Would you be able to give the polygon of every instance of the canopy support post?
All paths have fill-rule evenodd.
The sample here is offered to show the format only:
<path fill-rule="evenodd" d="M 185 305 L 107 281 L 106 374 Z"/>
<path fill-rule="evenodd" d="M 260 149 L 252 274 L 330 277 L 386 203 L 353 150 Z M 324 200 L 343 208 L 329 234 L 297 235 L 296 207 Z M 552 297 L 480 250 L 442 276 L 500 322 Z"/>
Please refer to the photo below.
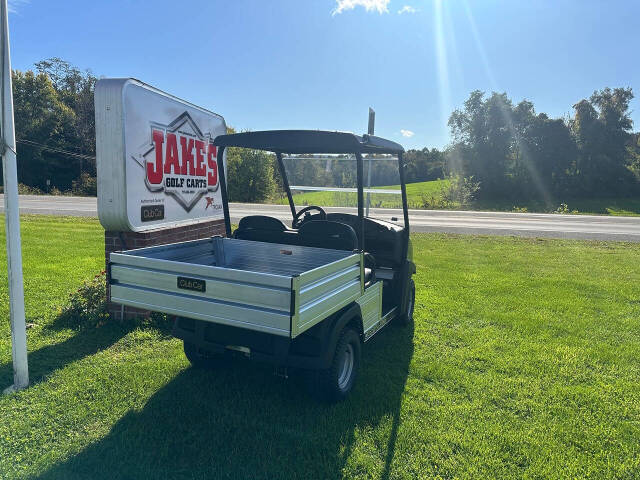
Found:
<path fill-rule="evenodd" d="M 224 162 L 224 157 L 225 147 L 218 147 L 217 156 L 217 167 L 218 171 L 219 187 L 221 190 L 221 195 L 223 210 L 225 225 L 225 232 L 227 237 L 231 237 L 231 226 L 228 203 L 228 194 L 226 180 L 226 172 Z"/>
<path fill-rule="evenodd" d="M 357 170 L 357 203 L 359 223 L 360 223 L 358 235 L 360 251 L 364 252 L 364 207 L 363 184 L 364 183 L 363 160 L 362 153 L 356 152 Z"/>
<path fill-rule="evenodd" d="M 281 176 L 290 207 L 291 212 L 293 220 L 295 220 L 296 214 L 296 210 L 291 191 L 288 179 L 281 152 L 276 152 L 277 163 Z"/>

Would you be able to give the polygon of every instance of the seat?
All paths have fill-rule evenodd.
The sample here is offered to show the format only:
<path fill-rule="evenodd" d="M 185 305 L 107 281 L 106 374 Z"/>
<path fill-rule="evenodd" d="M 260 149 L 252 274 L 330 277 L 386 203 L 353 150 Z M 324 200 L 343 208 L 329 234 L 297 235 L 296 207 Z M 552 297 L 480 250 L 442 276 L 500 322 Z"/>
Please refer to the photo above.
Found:
<path fill-rule="evenodd" d="M 300 244 L 306 246 L 353 251 L 358 248 L 358 242 L 356 234 L 353 228 L 349 225 L 338 222 L 323 220 L 306 221 L 299 229 L 299 236 Z M 365 287 L 367 287 L 375 281 L 375 272 L 373 268 L 364 267 Z"/>
<path fill-rule="evenodd" d="M 247 216 L 241 219 L 238 227 L 234 233 L 234 238 L 240 239 L 267 242 L 272 243 L 297 244 L 297 233 L 288 229 L 283 222 L 273 217 L 258 215 Z"/>
<path fill-rule="evenodd" d="M 343 250 L 356 250 L 358 246 L 357 236 L 354 230 L 351 226 L 342 223 L 324 220 L 307 221 L 301 225 L 298 231 L 300 239 L 300 244 L 305 246 Z"/>

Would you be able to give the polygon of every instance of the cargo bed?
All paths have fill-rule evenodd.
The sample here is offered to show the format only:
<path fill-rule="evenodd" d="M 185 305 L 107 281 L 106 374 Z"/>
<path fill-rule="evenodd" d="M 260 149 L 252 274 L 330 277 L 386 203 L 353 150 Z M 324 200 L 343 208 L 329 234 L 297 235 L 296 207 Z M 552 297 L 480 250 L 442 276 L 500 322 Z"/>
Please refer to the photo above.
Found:
<path fill-rule="evenodd" d="M 362 255 L 354 252 L 310 247 L 268 243 L 230 238 L 214 237 L 207 239 L 119 252 L 110 254 L 110 277 L 111 301 L 129 306 L 294 338 L 338 310 L 359 298 L 364 293 Z"/>

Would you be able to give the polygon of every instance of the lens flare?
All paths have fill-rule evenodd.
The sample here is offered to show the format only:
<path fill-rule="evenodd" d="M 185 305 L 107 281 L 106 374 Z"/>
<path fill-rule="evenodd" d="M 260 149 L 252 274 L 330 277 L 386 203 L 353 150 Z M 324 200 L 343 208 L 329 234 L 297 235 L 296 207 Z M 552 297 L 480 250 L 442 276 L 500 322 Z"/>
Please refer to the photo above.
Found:
<path fill-rule="evenodd" d="M 436 54 L 440 107 L 443 128 L 445 129 L 445 135 L 448 134 L 447 125 L 448 115 L 452 110 L 452 106 L 446 44 L 445 40 L 443 16 L 442 0 L 435 0 L 433 4 L 434 6 L 434 32 L 435 38 Z"/>
<path fill-rule="evenodd" d="M 536 189 L 547 204 L 552 204 L 552 196 L 546 188 L 527 148 L 517 130 L 514 123 L 510 108 L 502 102 L 499 102 L 499 108 L 504 121 L 511 135 L 515 142 L 521 157 L 521 162 L 527 170 Z M 468 0 L 462 0 L 466 14 L 478 53 L 482 61 L 486 75 L 494 92 L 499 91 L 498 86 L 489 63 L 488 57 L 471 8 L 469 4 Z"/>

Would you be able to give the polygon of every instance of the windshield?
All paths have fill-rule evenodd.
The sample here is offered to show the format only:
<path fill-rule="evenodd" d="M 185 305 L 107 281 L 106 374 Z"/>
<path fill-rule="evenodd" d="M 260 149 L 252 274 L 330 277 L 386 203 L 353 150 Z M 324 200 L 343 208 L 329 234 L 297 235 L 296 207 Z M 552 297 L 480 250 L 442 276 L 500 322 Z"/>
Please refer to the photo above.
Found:
<path fill-rule="evenodd" d="M 283 162 L 295 205 L 298 210 L 309 205 L 316 205 L 322 207 L 328 212 L 341 212 L 357 214 L 357 165 L 355 155 L 298 155 L 296 156 L 283 156 Z M 403 223 L 401 192 L 397 157 L 385 156 L 364 156 L 364 210 L 365 216 L 393 222 L 399 224 Z M 286 197 L 281 202 L 287 203 Z"/>

